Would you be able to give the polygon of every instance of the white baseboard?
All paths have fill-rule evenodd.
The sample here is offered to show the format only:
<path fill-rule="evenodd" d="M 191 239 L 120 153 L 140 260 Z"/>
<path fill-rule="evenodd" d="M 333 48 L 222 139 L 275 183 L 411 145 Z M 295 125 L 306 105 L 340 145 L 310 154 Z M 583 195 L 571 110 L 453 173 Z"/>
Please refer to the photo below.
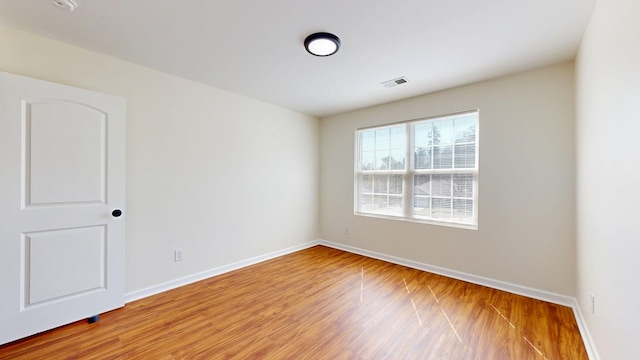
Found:
<path fill-rule="evenodd" d="M 576 298 L 506 282 L 457 271 L 389 255 L 324 240 L 319 240 L 319 244 L 329 247 L 377 259 L 404 266 L 464 281 L 540 300 L 572 308 L 582 338 L 590 360 L 599 360 L 600 358 L 596 350 Z"/>
<path fill-rule="evenodd" d="M 281 256 L 318 245 L 322 245 L 349 252 L 428 272 L 516 294 L 572 308 L 588 355 L 591 360 L 600 360 L 576 298 L 519 285 L 466 273 L 414 261 L 350 246 L 320 239 L 313 241 L 219 267 L 205 271 L 125 294 L 125 303 L 130 302 L 154 295 L 202 280 L 252 265 Z"/>
<path fill-rule="evenodd" d="M 320 244 L 318 240 L 305 243 L 259 256 L 225 265 L 194 274 L 149 287 L 131 292 L 125 294 L 125 303 L 127 303 L 154 295 L 189 284 L 232 271 L 252 265 L 281 256 L 308 248 Z"/>
<path fill-rule="evenodd" d="M 500 290 L 569 307 L 575 305 L 575 300 L 571 297 L 501 281 L 449 269 L 422 263 L 411 260 L 375 252 L 363 249 L 323 240 L 320 240 L 320 244 L 330 247 L 353 253 L 424 271 L 468 282 Z"/>
<path fill-rule="evenodd" d="M 577 299 L 574 299 L 574 304 L 572 307 L 576 321 L 582 337 L 585 346 L 590 360 L 599 360 L 601 359 L 595 347 L 595 344 L 593 340 L 587 326 Z"/>

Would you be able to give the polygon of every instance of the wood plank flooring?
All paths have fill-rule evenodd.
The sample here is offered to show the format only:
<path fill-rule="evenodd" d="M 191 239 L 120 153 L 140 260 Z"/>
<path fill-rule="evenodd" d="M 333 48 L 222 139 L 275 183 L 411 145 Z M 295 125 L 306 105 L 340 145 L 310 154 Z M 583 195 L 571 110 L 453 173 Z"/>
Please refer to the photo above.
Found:
<path fill-rule="evenodd" d="M 311 248 L 127 304 L 124 308 L 101 315 L 98 323 L 91 324 L 81 321 L 0 347 L 0 359 L 356 359 L 588 359 L 572 310 L 568 308 L 321 246 Z"/>

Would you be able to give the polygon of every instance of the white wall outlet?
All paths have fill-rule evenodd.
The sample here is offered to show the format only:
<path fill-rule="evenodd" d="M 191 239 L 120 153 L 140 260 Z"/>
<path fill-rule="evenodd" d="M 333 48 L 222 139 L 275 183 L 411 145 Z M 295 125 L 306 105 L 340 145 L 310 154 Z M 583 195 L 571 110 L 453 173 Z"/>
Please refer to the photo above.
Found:
<path fill-rule="evenodd" d="M 344 229 L 344 233 L 345 235 L 349 235 L 349 231 L 350 231 L 349 227 L 345 227 Z"/>
<path fill-rule="evenodd" d="M 592 314 L 596 315 L 595 314 L 595 298 L 594 294 L 590 294 L 591 308 Z"/>
<path fill-rule="evenodd" d="M 176 249 L 174 252 L 174 261 L 177 262 L 182 261 L 183 259 L 183 250 L 181 249 Z"/>

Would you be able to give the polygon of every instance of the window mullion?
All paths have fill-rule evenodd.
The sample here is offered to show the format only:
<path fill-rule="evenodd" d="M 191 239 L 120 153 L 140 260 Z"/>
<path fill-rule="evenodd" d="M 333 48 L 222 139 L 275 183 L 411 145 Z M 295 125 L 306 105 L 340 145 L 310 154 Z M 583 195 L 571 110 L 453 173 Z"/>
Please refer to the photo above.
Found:
<path fill-rule="evenodd" d="M 454 208 L 454 198 L 453 200 L 454 194 L 454 176 L 452 173 L 451 177 L 450 188 L 450 219 L 453 220 Z"/>
<path fill-rule="evenodd" d="M 391 207 L 391 180 L 392 174 L 391 176 L 390 174 L 386 176 L 386 184 L 387 182 L 386 189 L 386 203 L 388 208 Z M 388 159 L 390 159 L 390 155 L 388 155 Z M 390 165 L 389 163 L 389 167 L 390 169 Z"/>
<path fill-rule="evenodd" d="M 454 178 L 455 176 L 453 172 L 457 168 L 456 159 L 456 121 L 453 121 L 452 126 L 453 130 L 453 136 L 451 148 L 452 160 L 451 158 L 452 169 L 451 167 L 452 172 L 450 176 L 451 177 L 450 188 L 450 216 L 449 218 L 452 222 L 454 219 Z"/>
<path fill-rule="evenodd" d="M 362 155 L 363 149 L 361 137 L 362 137 L 362 133 L 358 132 L 356 134 L 356 146 L 357 156 L 355 164 L 355 171 L 356 181 L 354 185 L 355 201 L 355 208 L 358 213 L 362 211 L 361 203 L 362 205 L 362 176 L 363 178 L 362 169 Z"/>
<path fill-rule="evenodd" d="M 413 152 L 414 146 L 413 125 L 408 123 L 405 129 L 406 133 L 405 150 L 405 171 L 403 175 L 403 212 L 405 217 L 409 218 L 413 217 L 413 206 L 414 200 L 413 198 L 414 182 L 413 178 L 414 160 Z"/>

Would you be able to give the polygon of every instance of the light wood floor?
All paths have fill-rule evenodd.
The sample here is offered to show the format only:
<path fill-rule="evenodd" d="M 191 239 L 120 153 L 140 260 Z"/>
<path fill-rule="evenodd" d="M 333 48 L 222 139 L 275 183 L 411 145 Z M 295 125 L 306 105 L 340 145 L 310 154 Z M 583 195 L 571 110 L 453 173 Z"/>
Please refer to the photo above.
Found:
<path fill-rule="evenodd" d="M 0 347 L 0 359 L 339 359 L 588 359 L 571 309 L 321 246 L 308 249 L 127 304 L 124 308 L 101 315 L 99 323 L 78 322 Z"/>

